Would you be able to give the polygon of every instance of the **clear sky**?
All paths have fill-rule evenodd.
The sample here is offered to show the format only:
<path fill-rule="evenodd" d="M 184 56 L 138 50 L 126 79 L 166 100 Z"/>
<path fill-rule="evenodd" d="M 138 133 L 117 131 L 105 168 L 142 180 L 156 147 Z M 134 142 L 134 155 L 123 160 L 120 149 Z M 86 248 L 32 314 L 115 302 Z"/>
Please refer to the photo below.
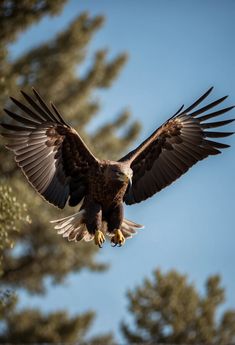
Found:
<path fill-rule="evenodd" d="M 229 93 L 229 99 L 225 101 L 225 107 L 235 103 L 235 1 L 197 0 L 126 1 L 94 0 L 79 1 L 71 0 L 57 18 L 46 18 L 23 34 L 12 48 L 12 56 L 16 56 L 26 49 L 52 36 L 67 25 L 80 11 L 87 10 L 92 14 L 102 14 L 106 16 L 106 23 L 92 42 L 89 50 L 90 56 L 97 49 L 109 47 L 111 56 L 123 51 L 128 51 L 130 58 L 120 77 L 110 90 L 99 93 L 102 103 L 99 121 L 103 122 L 115 115 L 123 108 L 127 106 L 132 110 L 133 118 L 140 120 L 142 124 L 142 131 L 137 144 L 168 118 L 183 103 L 188 105 L 212 85 L 216 87 L 208 100 L 213 100 Z M 175 269 L 187 275 L 203 293 L 203 284 L 208 275 L 219 273 L 227 292 L 226 307 L 235 308 L 235 207 L 234 203 L 235 187 L 234 179 L 235 169 L 235 136 L 225 139 L 233 147 L 225 150 L 221 156 L 213 157 L 201 162 L 175 183 L 151 199 L 136 206 L 126 207 L 126 217 L 146 226 L 122 248 L 112 248 L 107 242 L 98 257 L 101 261 L 110 263 L 110 269 L 103 274 L 86 272 L 76 275 L 70 275 L 65 286 L 50 287 L 47 295 L 43 299 L 29 297 L 22 293 L 22 305 L 40 306 L 49 311 L 66 308 L 71 314 L 91 309 L 97 311 L 97 317 L 91 333 L 114 331 L 120 340 L 119 323 L 121 319 L 128 320 L 125 294 L 126 290 L 138 284 L 156 268 L 164 270 Z M 234 111 L 225 117 L 235 116 Z"/>

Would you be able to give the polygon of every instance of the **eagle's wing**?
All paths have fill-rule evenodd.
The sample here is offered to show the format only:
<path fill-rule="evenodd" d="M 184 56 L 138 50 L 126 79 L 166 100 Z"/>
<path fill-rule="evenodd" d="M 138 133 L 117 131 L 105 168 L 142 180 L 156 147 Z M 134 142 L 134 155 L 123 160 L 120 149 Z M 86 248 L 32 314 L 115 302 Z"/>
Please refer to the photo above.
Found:
<path fill-rule="evenodd" d="M 227 120 L 216 122 L 204 122 L 232 109 L 234 107 L 229 107 L 206 114 L 204 113 L 224 101 L 227 96 L 219 99 L 197 110 L 194 109 L 208 96 L 212 89 L 211 88 L 189 107 L 183 111 L 183 106 L 166 122 L 136 149 L 121 159 L 120 161 L 130 161 L 133 172 L 133 176 L 132 185 L 130 185 L 125 195 L 124 200 L 127 204 L 132 204 L 140 202 L 151 196 L 170 184 L 178 178 L 197 162 L 211 155 L 215 155 L 221 153 L 220 149 L 229 147 L 229 145 L 213 141 L 213 138 L 224 138 L 234 133 L 230 132 L 217 132 L 206 129 L 214 128 L 228 124 L 234 120 Z"/>
<path fill-rule="evenodd" d="M 5 130 L 1 134 L 9 139 L 9 143 L 6 147 L 14 152 L 15 156 L 15 160 L 24 173 L 31 185 L 49 202 L 60 208 L 64 207 L 70 196 L 69 204 L 74 207 L 85 195 L 87 188 L 87 175 L 91 165 L 98 164 L 98 160 L 91 153 L 75 130 L 67 125 L 54 105 L 51 103 L 51 109 L 47 106 L 38 93 L 33 89 L 37 102 L 23 91 L 22 93 L 29 106 L 22 103 L 13 98 L 11 98 L 15 105 L 23 112 L 23 116 L 9 110 L 4 109 L 8 115 L 20 124 L 0 124 Z"/>

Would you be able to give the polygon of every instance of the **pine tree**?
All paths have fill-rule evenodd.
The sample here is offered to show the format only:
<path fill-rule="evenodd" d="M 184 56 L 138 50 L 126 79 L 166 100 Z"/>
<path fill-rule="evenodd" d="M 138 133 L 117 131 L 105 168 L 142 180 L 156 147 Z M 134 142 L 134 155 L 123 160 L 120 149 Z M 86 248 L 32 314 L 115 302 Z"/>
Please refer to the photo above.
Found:
<path fill-rule="evenodd" d="M 44 314 L 37 309 L 24 309 L 16 312 L 17 299 L 15 295 L 4 297 L 3 303 L 0 306 L 0 320 L 4 321 L 5 327 L 1 327 L 0 332 L 0 343 L 24 344 L 29 343 L 51 343 L 55 344 L 62 343 L 73 343 L 97 345 L 115 345 L 112 334 L 102 335 L 98 337 L 93 337 L 87 339 L 86 335 L 91 326 L 95 316 L 94 312 L 86 312 L 80 315 L 71 316 L 70 317 L 66 311 L 58 311 L 48 314 Z"/>
<path fill-rule="evenodd" d="M 12 193 L 12 189 L 8 186 L 1 183 L 0 186 L 0 275 L 3 274 L 2 269 L 2 265 L 3 253 L 6 248 L 11 249 L 14 245 L 11 234 L 12 231 L 19 231 L 19 228 L 22 222 L 24 224 L 30 223 L 30 219 L 27 213 L 26 204 L 20 204 Z"/>
<path fill-rule="evenodd" d="M 4 251 L 13 249 L 14 243 L 12 237 L 12 232 L 19 231 L 20 225 L 23 224 L 30 223 L 30 219 L 27 213 L 26 205 L 24 204 L 21 205 L 13 194 L 12 189 L 8 186 L 0 182 L 0 278 L 3 273 L 2 263 Z M 9 305 L 9 302 L 12 298 L 12 294 L 9 290 L 1 289 L 0 292 L 0 319 L 3 314 L 3 310 L 6 304 Z"/>
<path fill-rule="evenodd" d="M 135 139 L 139 131 L 139 124 L 129 120 L 130 114 L 126 111 L 121 112 L 113 122 L 106 124 L 90 136 L 87 132 L 87 125 L 96 115 L 100 107 L 98 96 L 99 90 L 109 88 L 118 75 L 127 59 L 126 54 L 121 54 L 110 61 L 107 50 L 101 50 L 96 52 L 90 65 L 86 72 L 82 70 L 83 64 L 86 60 L 89 44 L 96 32 L 102 27 L 105 19 L 101 16 L 91 16 L 87 13 L 83 13 L 73 20 L 65 30 L 58 33 L 55 38 L 34 48 L 27 51 L 23 51 L 19 58 L 12 60 L 8 48 L 27 27 L 37 22 L 45 15 L 54 15 L 61 10 L 66 0 L 34 0 L 12 1 L 2 0 L 0 4 L 0 106 L 10 108 L 9 96 L 19 97 L 19 88 L 29 92 L 33 85 L 47 101 L 53 100 L 65 117 L 78 131 L 96 155 L 113 159 L 117 158 Z M 75 244 L 68 243 L 56 234 L 49 224 L 49 220 L 65 215 L 67 210 L 62 214 L 52 206 L 46 204 L 27 184 L 22 174 L 16 166 L 12 156 L 3 146 L 4 140 L 0 138 L 0 162 L 0 184 L 7 182 L 18 197 L 18 203 L 28 205 L 28 210 L 31 220 L 31 224 L 26 224 L 17 231 L 8 232 L 11 239 L 15 244 L 15 249 L 20 249 L 17 253 L 4 246 L 3 252 L 1 284 L 14 289 L 22 288 L 30 293 L 45 294 L 45 278 L 50 278 L 53 283 L 61 283 L 70 272 L 78 272 L 85 268 L 92 270 L 104 270 L 106 266 L 96 261 L 97 248 L 93 245 L 81 243 Z M 64 335 L 63 341 L 69 341 L 71 333 L 78 334 L 82 330 L 75 319 L 63 314 L 61 324 L 55 322 L 56 314 L 44 315 L 40 311 L 30 310 L 18 311 L 14 302 L 9 310 L 11 315 L 6 317 L 7 329 L 15 329 L 18 335 L 21 331 L 16 324 L 19 319 L 29 325 L 21 332 L 29 332 L 34 339 L 41 336 L 33 329 L 33 323 L 34 317 L 41 325 L 47 320 L 48 326 L 52 321 L 52 335 L 58 327 L 75 322 L 74 330 Z M 1 338 L 3 343 L 7 339 L 14 340 L 13 335 L 9 339 L 9 333 L 4 333 Z M 84 328 L 84 333 L 92 321 L 91 313 L 90 318 Z M 111 336 L 99 338 L 111 342 Z M 52 341 L 53 337 L 48 336 L 44 341 Z M 3 112 L 0 120 L 4 119 Z M 93 342 L 99 341 L 97 337 Z"/>
<path fill-rule="evenodd" d="M 160 270 L 156 270 L 153 276 L 153 280 L 145 279 L 142 285 L 127 293 L 129 303 L 128 308 L 134 319 L 134 327 L 130 327 L 127 323 L 123 322 L 121 325 L 122 332 L 128 343 L 153 344 L 225 344 L 234 343 L 235 339 L 235 310 L 231 310 L 225 311 L 217 323 L 217 313 L 218 307 L 224 302 L 225 294 L 225 290 L 220 286 L 220 276 L 212 276 L 207 279 L 206 284 L 206 292 L 204 296 L 201 296 L 193 284 L 188 282 L 187 276 L 179 274 L 175 271 L 171 271 L 166 274 L 161 273 Z"/>
<path fill-rule="evenodd" d="M 17 1 L 1 0 L 0 5 L 0 104 L 3 104 L 9 92 L 12 92 L 16 87 L 16 76 L 13 75 L 11 71 L 11 65 L 8 59 L 8 45 L 14 41 L 22 31 L 26 29 L 30 25 L 40 20 L 45 15 L 56 15 L 60 11 L 67 0 L 52 0 L 54 1 L 46 0 L 25 0 Z"/>
<path fill-rule="evenodd" d="M 86 126 L 95 115 L 99 107 L 98 100 L 93 97 L 94 91 L 109 87 L 117 76 L 126 59 L 126 55 L 122 54 L 110 61 L 107 61 L 107 51 L 100 51 L 95 54 L 94 62 L 85 75 L 80 77 L 79 69 L 86 56 L 86 49 L 95 32 L 102 26 L 104 19 L 99 16 L 91 18 L 87 13 L 83 13 L 71 23 L 65 31 L 59 33 L 55 39 L 29 51 L 16 60 L 10 63 L 9 72 L 6 81 L 5 89 L 12 90 L 11 85 L 14 79 L 15 88 L 22 88 L 26 90 L 31 86 L 37 88 L 46 100 L 52 99 L 69 121 L 81 134 L 95 154 L 114 158 L 124 150 L 134 139 L 138 132 L 140 126 L 136 123 L 131 123 L 121 138 L 117 135 L 116 131 L 124 126 L 130 116 L 127 112 L 121 113 L 115 121 L 100 128 L 91 137 L 86 132 Z M 5 162 L 0 167 L 0 174 L 7 176 L 14 189 L 30 207 L 30 215 L 33 223 L 16 234 L 14 239 L 17 245 L 25 246 L 26 251 L 19 257 L 12 256 L 11 252 L 7 252 L 4 258 L 4 273 L 1 279 L 7 284 L 23 287 L 32 292 L 43 292 L 43 281 L 45 277 L 49 276 L 56 281 L 62 281 L 67 274 L 72 271 L 76 272 L 85 267 L 92 269 L 100 269 L 104 267 L 94 260 L 94 254 L 97 250 L 93 246 L 85 245 L 73 246 L 55 235 L 54 231 L 49 228 L 49 221 L 53 216 L 58 217 L 58 212 L 51 206 L 46 205 L 26 184 L 25 180 L 13 161 L 11 153 L 2 148 L 0 155 L 0 160 Z M 13 16 L 12 21 L 7 21 L 5 25 L 13 26 L 15 32 L 20 20 L 17 16 L 17 23 Z M 7 91 L 5 99 L 0 107 L 4 107 L 8 101 L 9 92 Z M 37 217 L 40 211 L 41 217 Z"/>

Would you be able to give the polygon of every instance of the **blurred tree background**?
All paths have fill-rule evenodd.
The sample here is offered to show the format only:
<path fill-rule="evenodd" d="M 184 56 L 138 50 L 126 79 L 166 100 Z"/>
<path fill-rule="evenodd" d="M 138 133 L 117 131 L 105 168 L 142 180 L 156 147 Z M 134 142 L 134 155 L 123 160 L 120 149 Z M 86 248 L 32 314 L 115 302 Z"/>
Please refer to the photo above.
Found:
<path fill-rule="evenodd" d="M 125 321 L 121 325 L 122 333 L 128 344 L 218 344 L 223 345 L 234 344 L 235 340 L 235 310 L 225 310 L 218 320 L 218 308 L 222 305 L 225 300 L 225 291 L 220 282 L 220 277 L 216 275 L 208 278 L 205 285 L 206 289 L 204 297 L 197 291 L 192 283 L 189 283 L 186 276 L 173 271 L 163 274 L 160 270 L 156 270 L 153 275 L 153 280 L 145 279 L 142 285 L 127 293 L 129 311 L 135 322 L 130 326 Z"/>
<path fill-rule="evenodd" d="M 2 0 L 0 6 L 0 108 L 13 107 L 9 102 L 9 96 L 19 97 L 19 88 L 29 92 L 33 85 L 47 101 L 53 100 L 69 122 L 75 127 L 98 157 L 117 158 L 137 137 L 140 127 L 138 123 L 131 121 L 129 112 L 125 111 L 121 112 L 112 123 L 107 123 L 91 135 L 87 134 L 87 126 L 96 115 L 100 107 L 97 94 L 99 90 L 109 88 L 118 76 L 127 59 L 127 54 L 121 54 L 109 60 L 108 50 L 100 50 L 95 53 L 89 67 L 82 73 L 83 64 L 86 60 L 90 41 L 103 24 L 105 19 L 101 16 L 91 16 L 87 13 L 81 13 L 65 30 L 60 32 L 51 40 L 29 50 L 25 49 L 17 59 L 12 59 L 9 53 L 9 45 L 14 43 L 22 32 L 46 16 L 56 15 L 62 10 L 67 0 Z M 0 311 L 3 325 L 0 330 L 0 342 L 65 342 L 84 341 L 95 315 L 92 311 L 71 317 L 63 310 L 45 316 L 41 311 L 32 309 L 18 310 L 17 305 L 17 296 L 10 294 L 8 289 L 15 291 L 20 288 L 31 294 L 46 294 L 45 281 L 48 277 L 53 284 L 62 283 L 68 274 L 86 269 L 96 271 L 105 269 L 106 265 L 96 261 L 97 248 L 93 245 L 81 243 L 77 244 L 69 243 L 57 235 L 50 227 L 49 220 L 62 216 L 53 206 L 48 206 L 27 184 L 22 174 L 16 166 L 12 156 L 3 146 L 4 140 L 0 138 L 0 199 L 1 278 L 2 294 Z M 108 334 L 98 338 L 88 339 L 93 344 L 112 344 L 112 336 Z M 1 111 L 1 121 L 5 117 Z"/>
<path fill-rule="evenodd" d="M 48 221 L 58 217 L 58 210 L 46 204 L 27 184 L 22 174 L 16 166 L 12 154 L 3 147 L 4 140 L 0 138 L 0 276 L 1 281 L 0 300 L 0 343 L 60 343 L 87 342 L 92 345 L 115 344 L 112 334 L 102 334 L 92 338 L 87 335 L 95 316 L 94 311 L 88 311 L 82 314 L 70 316 L 64 309 L 47 314 L 37 309 L 19 309 L 17 291 L 21 288 L 29 294 L 35 294 L 43 296 L 46 292 L 46 280 L 54 284 L 61 284 L 69 273 L 83 270 L 100 271 L 106 269 L 106 265 L 96 260 L 97 248 L 92 244 L 69 243 L 55 234 Z M 131 121 L 129 112 L 123 110 L 113 122 L 104 125 L 92 134 L 88 134 L 87 127 L 100 109 L 98 91 L 110 87 L 118 76 L 127 59 L 126 54 L 121 54 L 110 60 L 106 50 L 96 51 L 92 62 L 84 72 L 84 64 L 87 60 L 89 44 L 104 22 L 103 16 L 91 16 L 87 13 L 81 13 L 65 30 L 58 33 L 54 39 L 28 50 L 24 50 L 18 58 L 13 60 L 9 52 L 9 46 L 16 41 L 21 33 L 44 17 L 59 14 L 67 0 L 1 0 L 0 5 L 0 108 L 13 107 L 9 102 L 9 96 L 19 97 L 19 88 L 30 92 L 31 85 L 35 87 L 47 101 L 53 100 L 69 122 L 75 127 L 98 157 L 118 158 L 123 152 L 125 148 L 131 145 L 138 135 L 140 128 L 139 123 Z M 130 325 L 123 321 L 121 328 L 123 336 L 127 343 L 157 343 L 194 344 L 199 343 L 226 344 L 235 342 L 235 311 L 225 311 L 218 320 L 218 309 L 224 301 L 225 293 L 218 276 L 207 278 L 205 296 L 201 296 L 194 286 L 187 281 L 187 277 L 173 271 L 166 274 L 156 271 L 152 281 L 146 279 L 140 287 L 128 292 L 129 309 L 134 322 Z M 1 122 L 5 117 L 1 111 Z"/>

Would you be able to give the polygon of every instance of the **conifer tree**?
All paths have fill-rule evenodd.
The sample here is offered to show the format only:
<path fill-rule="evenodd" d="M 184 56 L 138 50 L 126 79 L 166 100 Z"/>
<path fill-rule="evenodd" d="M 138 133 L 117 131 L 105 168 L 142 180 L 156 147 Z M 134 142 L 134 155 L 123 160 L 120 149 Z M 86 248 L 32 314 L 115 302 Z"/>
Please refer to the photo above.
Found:
<path fill-rule="evenodd" d="M 29 92 L 33 85 L 40 93 L 45 100 L 54 102 L 71 125 L 75 127 L 96 155 L 100 157 L 115 159 L 133 142 L 139 131 L 139 124 L 130 120 L 130 115 L 127 111 L 123 111 L 116 116 L 114 121 L 104 125 L 92 134 L 88 135 L 87 126 L 96 115 L 100 107 L 98 96 L 98 91 L 110 87 L 118 75 L 127 59 L 126 54 L 121 54 L 111 60 L 108 56 L 108 51 L 102 49 L 96 52 L 85 72 L 82 68 L 88 57 L 89 44 L 96 32 L 102 27 L 104 20 L 103 16 L 91 16 L 87 13 L 82 13 L 70 23 L 68 27 L 58 33 L 53 39 L 38 46 L 30 49 L 26 45 L 18 59 L 13 60 L 9 52 L 9 45 L 15 42 L 23 31 L 47 15 L 56 15 L 63 7 L 65 0 L 32 0 L 14 1 L 2 0 L 0 6 L 0 108 L 12 108 L 9 96 L 19 97 L 19 88 Z M 5 245 L 2 249 L 3 255 L 2 266 L 1 285 L 13 289 L 22 288 L 29 293 L 40 294 L 46 293 L 45 286 L 45 279 L 49 278 L 54 283 L 61 283 L 70 272 L 78 272 L 85 268 L 92 270 L 103 270 L 106 266 L 96 261 L 97 248 L 93 245 L 79 243 L 79 245 L 68 243 L 56 234 L 50 225 L 49 220 L 66 215 L 66 209 L 60 214 L 56 208 L 45 203 L 27 184 L 22 174 L 16 166 L 11 153 L 3 148 L 4 140 L 0 138 L 0 183 L 8 183 L 17 197 L 17 202 L 28 205 L 28 212 L 32 221 L 19 227 L 19 231 L 7 231 L 8 236 L 15 244 L 15 249 L 20 249 L 14 252 Z M 18 341 L 20 336 L 25 337 L 24 341 L 37 341 L 41 339 L 48 342 L 54 341 L 54 335 L 59 328 L 68 330 L 57 341 L 83 340 L 83 336 L 91 323 L 94 314 L 81 315 L 71 318 L 64 312 L 58 312 L 60 321 L 58 321 L 57 313 L 46 315 L 37 310 L 29 310 L 17 311 L 17 303 L 12 303 L 5 315 L 5 331 L 2 335 L 1 342 Z M 35 319 L 41 325 L 46 323 L 51 330 L 47 337 L 43 337 L 35 327 Z M 104 341 L 111 343 L 111 335 L 91 340 L 95 342 Z M 9 208 L 7 212 L 14 215 L 15 211 Z M 0 113 L 0 121 L 4 119 L 3 111 Z M 19 319 L 25 327 L 20 329 Z M 1 315 L 7 311 L 2 308 Z M 79 321 L 86 320 L 86 325 Z M 9 330 L 16 330 L 10 335 Z"/>
<path fill-rule="evenodd" d="M 158 270 L 154 272 L 152 280 L 145 279 L 142 285 L 128 292 L 129 311 L 134 319 L 134 327 L 131 327 L 124 321 L 121 326 L 122 332 L 128 343 L 145 344 L 222 344 L 234 343 L 235 339 L 235 310 L 228 310 L 223 313 L 217 322 L 217 310 L 224 301 L 225 295 L 225 290 L 221 286 L 219 276 L 212 276 L 207 279 L 205 296 L 201 296 L 193 284 L 188 282 L 187 277 L 174 271 L 164 274 Z"/>
<path fill-rule="evenodd" d="M 94 312 L 86 312 L 80 315 L 71 316 L 70 317 L 66 311 L 58 311 L 48 314 L 44 314 L 37 309 L 25 309 L 18 311 L 16 309 L 17 301 L 17 297 L 13 295 L 4 297 L 0 306 L 0 322 L 3 321 L 6 327 L 0 327 L 0 344 L 18 344 L 35 343 L 39 344 L 50 343 L 54 344 L 63 343 L 73 343 L 97 345 L 115 345 L 112 334 L 100 335 L 96 337 L 87 338 L 87 333 L 91 326 L 95 316 Z"/>
<path fill-rule="evenodd" d="M 11 65 L 9 62 L 8 49 L 8 45 L 16 40 L 19 34 L 29 26 L 37 22 L 45 15 L 56 15 L 60 11 L 67 0 L 27 0 L 15 1 L 17 0 L 1 0 L 0 5 L 0 104 L 3 104 L 8 94 L 14 90 L 16 86 L 16 76 L 13 75 L 11 71 Z"/>
<path fill-rule="evenodd" d="M 0 185 L 0 277 L 2 273 L 2 262 L 4 250 L 7 248 L 9 249 L 13 248 L 12 231 L 19 231 L 19 227 L 23 222 L 23 224 L 30 223 L 30 219 L 27 213 L 26 204 L 20 204 L 12 193 L 12 189 L 8 186 L 2 183 Z"/>
<path fill-rule="evenodd" d="M 126 59 L 126 55 L 122 54 L 111 60 L 107 59 L 107 52 L 102 50 L 96 52 L 91 65 L 85 74 L 81 76 L 79 70 L 86 57 L 88 44 L 97 30 L 101 28 L 104 18 L 100 16 L 90 17 L 87 13 L 83 13 L 70 24 L 67 29 L 59 33 L 53 40 L 43 44 L 21 55 L 17 60 L 12 62 L 6 61 L 8 65 L 8 74 L 4 81 L 5 92 L 4 100 L 1 104 L 1 108 L 7 105 L 10 107 L 8 100 L 8 95 L 19 96 L 15 89 L 22 88 L 30 92 L 30 85 L 39 90 L 43 97 L 48 100 L 53 100 L 69 122 L 75 127 L 90 146 L 94 153 L 99 156 L 113 158 L 121 154 L 126 146 L 130 145 L 135 138 L 139 130 L 139 125 L 133 122 L 124 127 L 130 115 L 125 111 L 116 118 L 113 123 L 106 124 L 92 135 L 87 135 L 86 126 L 95 115 L 99 107 L 98 100 L 94 97 L 94 93 L 101 89 L 109 87 L 117 76 Z M 0 176 L 7 176 L 9 182 L 21 198 L 31 206 L 29 210 L 32 220 L 32 224 L 23 228 L 13 237 L 17 245 L 25 246 L 25 251 L 18 257 L 13 256 L 10 251 L 6 251 L 3 262 L 4 270 L 2 281 L 13 286 L 23 287 L 32 292 L 43 292 L 43 282 L 45 277 L 50 277 L 57 282 L 62 281 L 66 275 L 72 271 L 76 272 L 85 267 L 92 269 L 101 269 L 105 267 L 97 263 L 94 257 L 96 250 L 95 246 L 83 245 L 75 246 L 56 236 L 55 232 L 50 227 L 49 220 L 60 215 L 56 209 L 45 204 L 26 183 L 13 160 L 12 155 L 1 146 L 0 160 L 5 162 L 0 167 Z M 11 20 L 5 21 L 5 25 L 14 27 L 14 37 L 17 36 L 16 26 L 21 29 L 20 18 L 13 16 Z M 126 128 L 121 139 L 116 132 L 121 128 Z M 29 20 L 21 19 L 32 24 L 31 9 L 29 9 Z M 37 1 L 25 1 L 30 6 L 34 3 L 37 8 Z M 39 14 L 33 19 L 38 20 Z M 60 1 L 57 1 L 56 9 Z M 53 9 L 49 8 L 48 13 Z"/>

